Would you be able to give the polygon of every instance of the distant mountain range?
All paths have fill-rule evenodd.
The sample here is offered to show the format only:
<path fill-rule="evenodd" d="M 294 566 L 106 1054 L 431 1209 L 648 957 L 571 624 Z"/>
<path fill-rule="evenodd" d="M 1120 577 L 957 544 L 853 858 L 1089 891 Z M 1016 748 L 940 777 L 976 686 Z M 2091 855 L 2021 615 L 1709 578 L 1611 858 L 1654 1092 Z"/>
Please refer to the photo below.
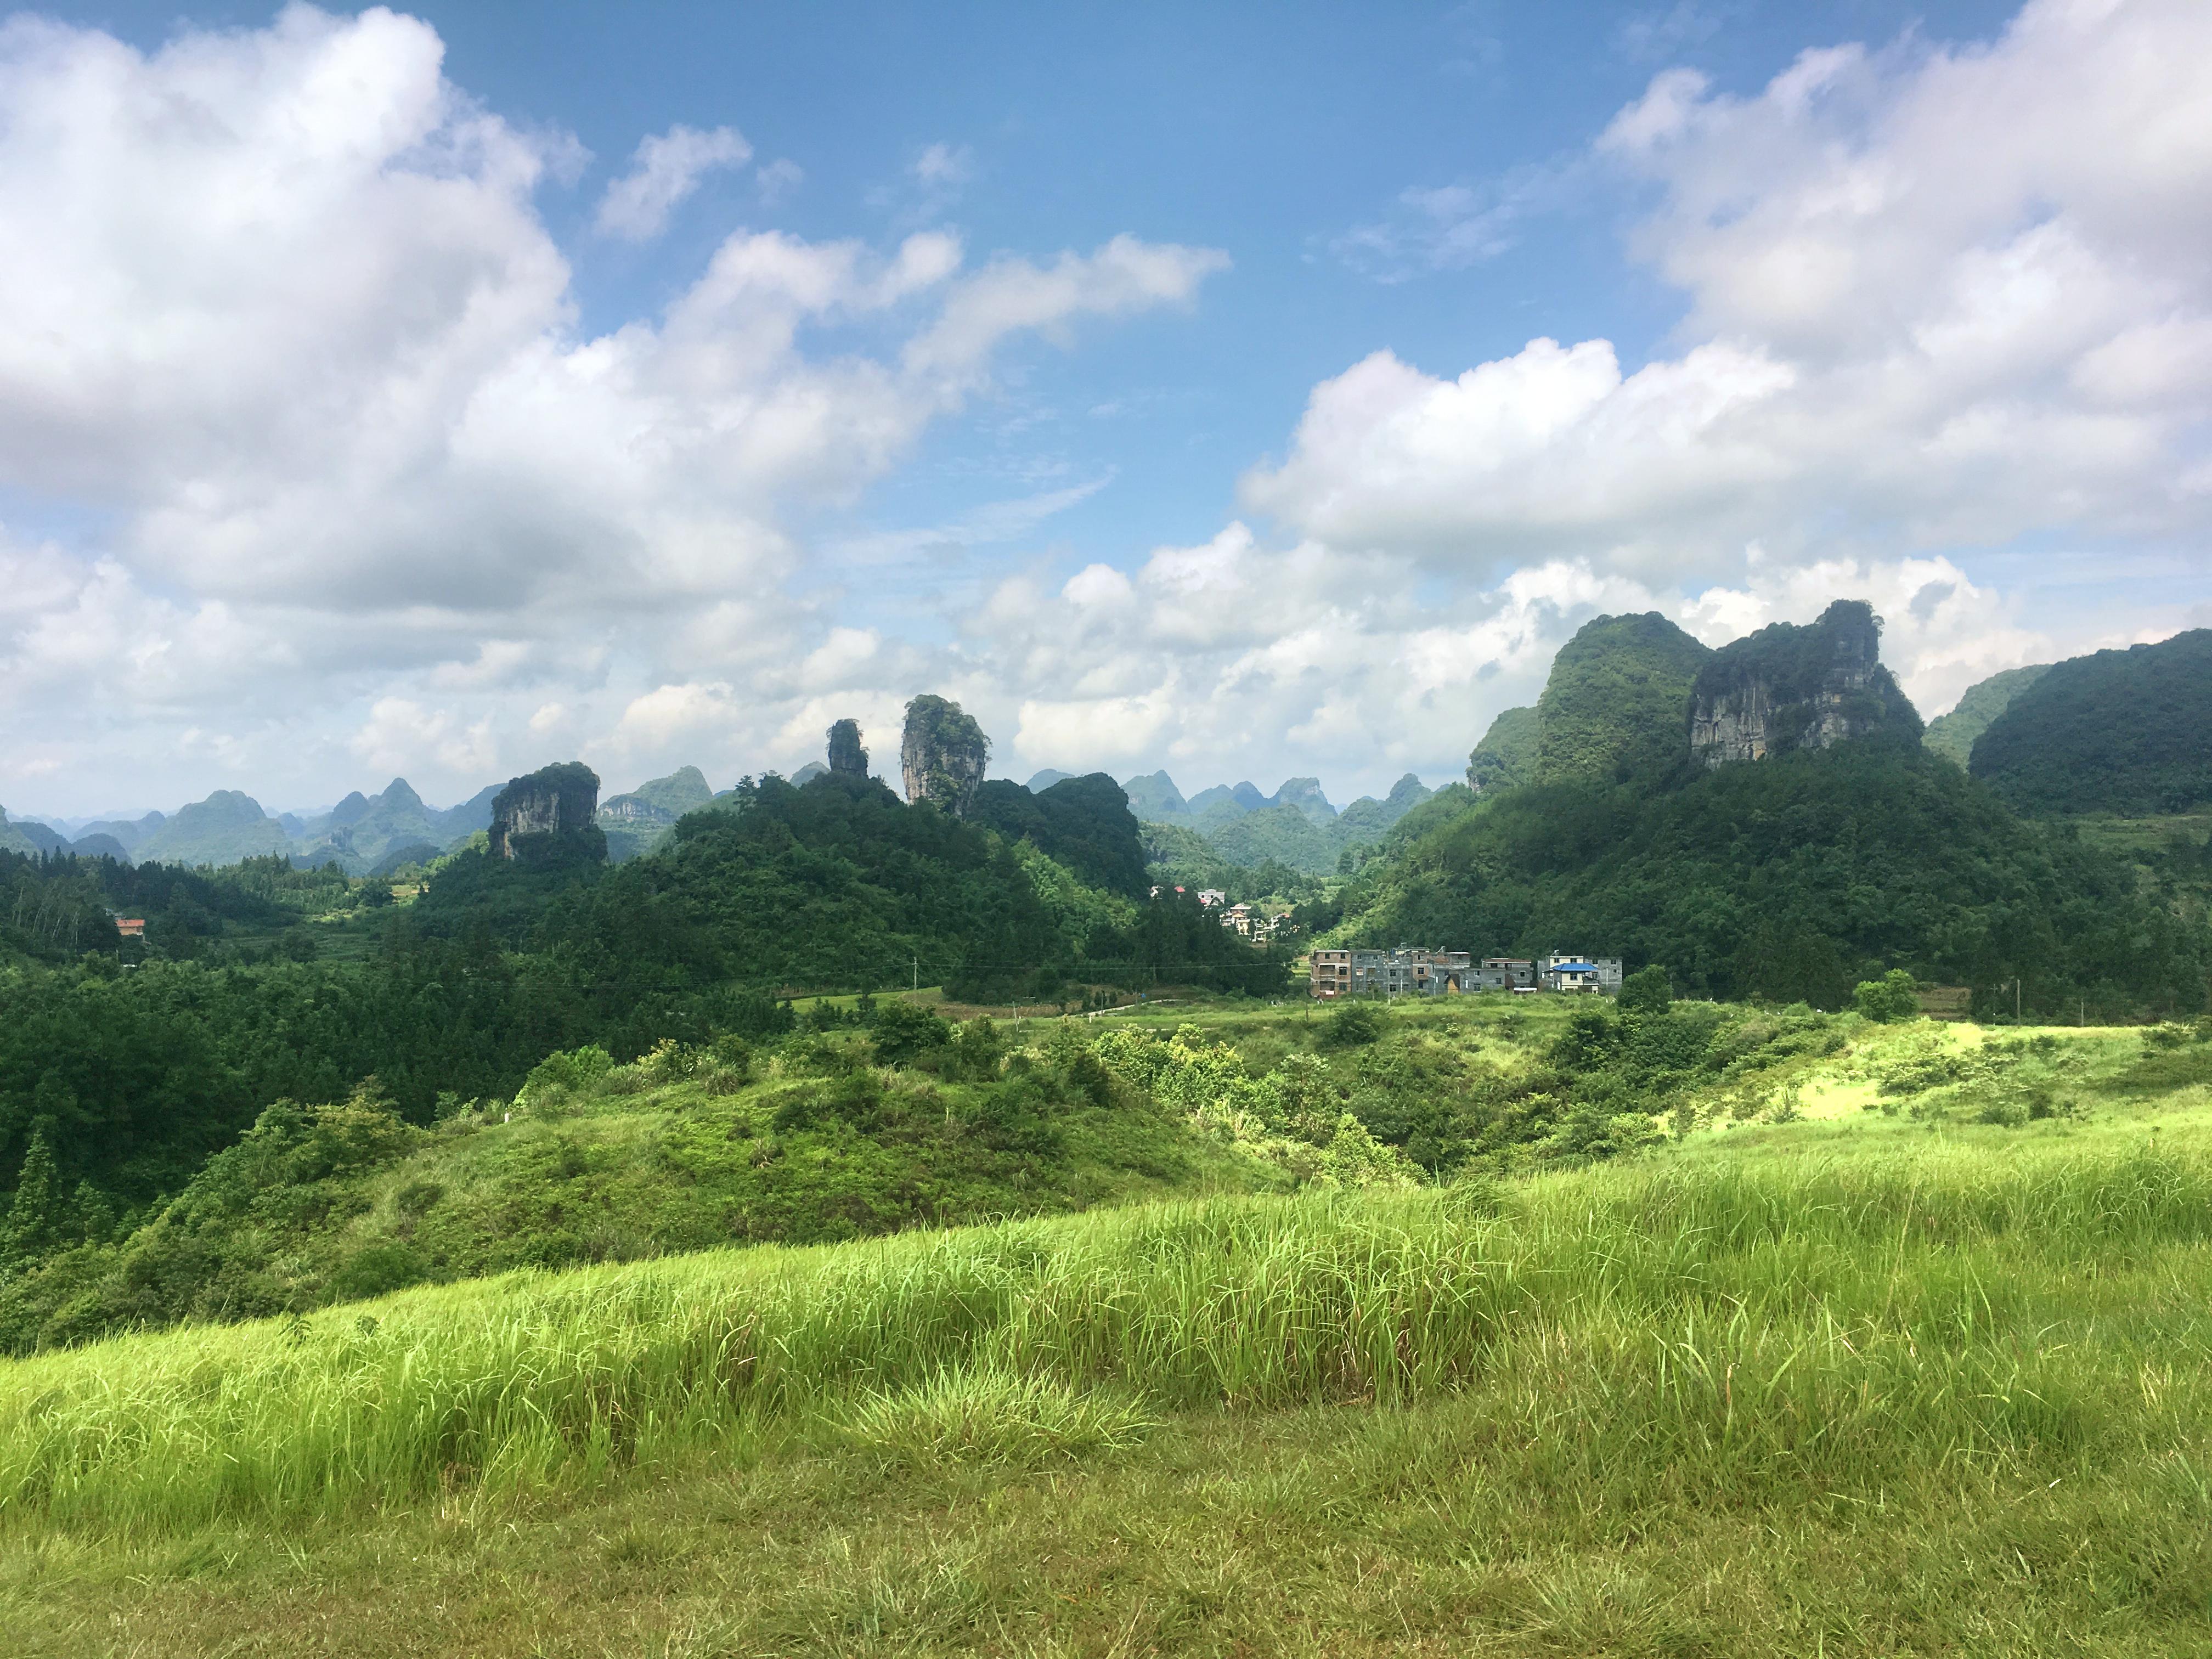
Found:
<path fill-rule="evenodd" d="M 282 854 L 306 866 L 335 861 L 352 875 L 383 875 L 452 850 L 489 828 L 495 783 L 450 809 L 432 807 L 401 777 L 374 795 L 352 792 L 326 812 L 272 814 L 245 793 L 224 789 L 171 813 L 77 823 L 0 818 L 0 849 L 28 854 L 69 852 L 131 861 L 225 866 L 248 857 Z M 1164 771 L 1128 779 L 1123 785 L 1133 815 L 1151 826 L 1156 859 L 1176 849 L 1241 866 L 1273 860 L 1310 874 L 1334 871 L 1346 847 L 1372 842 L 1433 793 L 1407 773 L 1383 799 L 1363 798 L 1338 811 L 1313 777 L 1289 779 L 1270 794 L 1249 781 L 1210 787 L 1187 800 Z M 688 766 L 601 802 L 596 813 L 613 862 L 625 862 L 652 850 L 684 813 L 707 805 L 715 795 L 699 768 Z M 1024 787 L 1036 796 L 1077 775 L 1050 768 L 1034 775 Z M 793 777 L 799 784 L 824 769 L 813 763 Z"/>
<path fill-rule="evenodd" d="M 1124 780 L 1132 812 L 1143 823 L 1195 837 L 1227 863 L 1249 866 L 1272 860 L 1310 875 L 1333 872 L 1346 848 L 1379 842 L 1389 829 L 1434 793 L 1411 772 L 1402 776 L 1382 800 L 1364 796 L 1340 811 L 1328 801 L 1316 778 L 1289 778 L 1272 794 L 1264 794 L 1251 781 L 1212 786 L 1186 799 L 1164 770 Z M 1164 854 L 1177 849 L 1177 836 L 1147 835 L 1155 863 L 1179 861 Z M 1040 779 L 1058 779 L 1057 773 L 1040 773 Z M 1180 848 L 1187 854 L 1194 851 L 1186 841 Z"/>

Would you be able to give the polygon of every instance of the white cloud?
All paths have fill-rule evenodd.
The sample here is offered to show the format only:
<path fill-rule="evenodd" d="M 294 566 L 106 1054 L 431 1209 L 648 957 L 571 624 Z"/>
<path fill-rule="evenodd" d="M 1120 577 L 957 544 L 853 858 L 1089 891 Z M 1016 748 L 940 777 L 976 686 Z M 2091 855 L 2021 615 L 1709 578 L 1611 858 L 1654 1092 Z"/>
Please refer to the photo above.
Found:
<path fill-rule="evenodd" d="M 365 723 L 350 738 L 349 747 L 374 771 L 393 773 L 428 758 L 447 773 L 465 774 L 487 772 L 495 763 L 496 750 L 488 719 L 467 726 L 449 709 L 434 709 L 402 697 L 388 696 L 376 700 Z"/>
<path fill-rule="evenodd" d="M 975 164 L 973 153 L 969 147 L 939 142 L 927 146 L 910 168 L 915 179 L 926 187 L 955 186 L 965 184 L 974 176 Z"/>
<path fill-rule="evenodd" d="M 428 25 L 379 9 L 345 18 L 295 5 L 264 30 L 184 33 L 144 54 L 98 31 L 21 18 L 0 26 L 0 242 L 37 255 L 0 261 L 0 487 L 92 510 L 83 550 L 0 543 L 0 708 L 51 743 L 104 805 L 115 793 L 96 769 L 127 754 L 149 802 L 201 792 L 204 762 L 339 785 L 356 764 L 415 746 L 419 787 L 462 793 L 538 749 L 532 722 L 552 703 L 577 741 L 672 731 L 654 687 L 727 685 L 732 717 L 707 757 L 732 771 L 815 694 L 793 678 L 836 618 L 789 592 L 808 556 L 790 526 L 855 495 L 903 459 L 928 426 L 987 389 L 1008 339 L 1189 300 L 1221 256 L 1126 238 L 1034 262 L 1009 253 L 969 271 L 957 236 L 928 229 L 890 248 L 739 230 L 659 314 L 584 333 L 568 269 L 532 199 L 542 178 L 574 160 L 574 140 L 520 132 L 442 78 L 442 44 Z M 610 230 L 647 233 L 708 168 L 742 159 L 735 132 L 675 130 L 647 142 L 605 204 Z M 871 673 L 918 672 L 912 650 L 888 641 Z M 53 758 L 42 741 L 0 763 L 0 777 Z"/>
<path fill-rule="evenodd" d="M 1459 777 L 1468 750 L 1499 710 L 1535 700 L 1559 646 L 1597 614 L 1659 611 L 1710 643 L 1720 644 L 1774 621 L 1810 622 L 1835 598 L 1868 598 L 1885 620 L 1884 656 L 1925 714 L 1941 713 L 1972 682 L 2022 662 L 2051 659 L 2054 641 L 2020 623 L 2011 603 L 1942 557 L 1776 562 L 1752 549 L 1740 581 L 1684 592 L 1568 556 L 1526 564 L 1494 586 L 1425 586 L 1411 561 L 1334 552 L 1314 544 L 1270 550 L 1239 522 L 1203 544 L 1157 548 L 1133 573 L 1091 565 L 1050 595 L 1024 577 L 1008 579 L 963 640 L 963 659 L 988 685 L 1036 689 L 980 708 L 988 730 L 1014 729 L 1013 749 L 1026 765 L 1127 772 L 1165 764 L 1186 790 L 1248 777 L 1268 789 L 1289 775 L 1321 775 L 1337 799 L 1384 788 L 1409 769 L 1435 785 Z"/>
<path fill-rule="evenodd" d="M 680 125 L 660 135 L 648 137 L 640 143 L 629 172 L 609 185 L 598 208 L 596 225 L 599 234 L 632 241 L 648 241 L 662 233 L 674 208 L 694 193 L 704 174 L 713 170 L 741 167 L 751 158 L 751 146 L 731 126 L 703 131 Z"/>
<path fill-rule="evenodd" d="M 1991 46 L 1808 51 L 1755 97 L 1724 96 L 1689 70 L 1662 72 L 1599 140 L 1599 154 L 1656 188 L 1658 204 L 1634 245 L 1688 300 L 1678 351 L 1625 373 L 1610 343 L 1534 341 L 1519 354 L 1441 379 L 1382 351 L 1316 388 L 1285 459 L 1245 478 L 1246 504 L 1337 546 L 1394 549 L 1463 567 L 1566 551 L 1628 570 L 1692 577 L 1736 569 L 1745 541 L 1760 539 L 1776 559 L 1818 557 L 1838 540 L 1925 549 L 2000 544 L 2027 532 L 2078 524 L 2104 533 L 2202 533 L 2209 504 L 2184 484 L 2212 455 L 2212 272 L 2200 252 L 2212 239 L 2212 10 L 2191 0 L 2035 0 Z"/>
<path fill-rule="evenodd" d="M 778 204 L 799 188 L 805 179 L 805 170 L 796 162 L 787 158 L 781 158 L 762 165 L 755 173 L 756 185 L 763 204 L 772 206 Z"/>

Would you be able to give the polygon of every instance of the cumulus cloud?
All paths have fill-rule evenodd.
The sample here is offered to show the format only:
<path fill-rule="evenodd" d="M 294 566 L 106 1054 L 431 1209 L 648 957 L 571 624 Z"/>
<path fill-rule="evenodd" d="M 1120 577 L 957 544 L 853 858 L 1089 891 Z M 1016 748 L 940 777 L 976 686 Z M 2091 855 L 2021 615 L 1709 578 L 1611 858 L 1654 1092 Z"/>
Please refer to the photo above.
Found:
<path fill-rule="evenodd" d="M 1678 350 L 1628 368 L 1608 341 L 1532 341 L 1521 353 L 1443 378 L 1381 351 L 1316 388 L 1284 459 L 1247 475 L 1244 501 L 1302 535 L 1477 566 L 1567 551 L 1626 570 L 1688 578 L 1735 568 L 1754 538 L 1776 558 L 1814 558 L 1840 539 L 1932 549 L 2002 543 L 2028 531 L 2078 524 L 2124 534 L 2201 531 L 2212 388 L 2203 362 L 2212 276 L 2200 253 L 2212 231 L 2212 11 L 2190 0 L 2034 0 L 1992 45 L 1808 51 L 1755 96 L 1730 97 L 1689 70 L 1663 71 L 1599 138 L 1596 154 L 1656 192 L 1633 247 L 1686 296 Z"/>
<path fill-rule="evenodd" d="M 1188 300 L 1221 257 L 1123 237 L 1037 262 L 1005 254 L 971 271 L 956 234 L 930 229 L 889 248 L 738 229 L 659 314 L 582 332 L 568 267 L 532 199 L 574 143 L 517 130 L 445 79 L 434 30 L 380 9 L 345 18 L 295 5 L 263 31 L 182 33 L 149 54 L 95 30 L 24 18 L 0 25 L 0 240 L 38 255 L 0 263 L 0 486 L 92 508 L 104 526 L 75 550 L 4 546 L 24 575 L 0 603 L 0 704 L 47 710 L 64 743 L 100 719 L 112 755 L 137 741 L 171 773 L 181 725 L 235 736 L 194 752 L 291 774 L 394 756 L 408 742 L 459 791 L 488 754 L 531 754 L 531 712 L 556 702 L 576 730 L 609 733 L 653 687 L 778 675 L 828 636 L 836 619 L 786 591 L 805 556 L 793 520 L 852 499 L 905 457 L 925 429 L 987 387 L 1006 341 Z M 601 206 L 612 234 L 649 235 L 708 167 L 737 166 L 749 153 L 735 131 L 674 129 L 647 142 Z M 734 747 L 779 728 L 787 709 L 748 709 L 723 739 Z M 875 354 L 817 337 L 878 340 Z"/>
<path fill-rule="evenodd" d="M 595 225 L 601 234 L 633 241 L 648 241 L 662 233 L 674 208 L 694 193 L 704 174 L 713 170 L 741 167 L 751 158 L 752 149 L 733 127 L 723 126 L 706 131 L 679 125 L 659 135 L 648 137 L 639 144 L 629 171 L 609 185 L 599 205 Z"/>
<path fill-rule="evenodd" d="M 1943 556 L 1776 562 L 1753 550 L 1740 580 L 1686 591 L 1565 556 L 1525 565 L 1494 585 L 1425 583 L 1414 561 L 1346 554 L 1311 543 L 1272 550 L 1239 521 L 1202 544 L 1161 546 L 1130 571 L 1092 564 L 1050 592 L 1026 576 L 1006 580 L 963 640 L 967 664 L 988 686 L 1048 688 L 1023 697 L 987 696 L 981 708 L 990 730 L 1012 729 L 1012 755 L 1024 766 L 1127 772 L 1164 764 L 1188 788 L 1248 777 L 1268 788 L 1289 775 L 1321 775 L 1338 793 L 1382 790 L 1407 769 L 1439 784 L 1459 776 L 1469 749 L 1500 709 L 1535 700 L 1559 646 L 1597 614 L 1658 611 L 1716 646 L 1774 621 L 1810 621 L 1834 598 L 1868 598 L 1885 620 L 1884 655 L 1923 709 L 1937 713 L 1989 672 L 2051 656 L 2052 640 L 2019 622 L 2012 603 Z"/>

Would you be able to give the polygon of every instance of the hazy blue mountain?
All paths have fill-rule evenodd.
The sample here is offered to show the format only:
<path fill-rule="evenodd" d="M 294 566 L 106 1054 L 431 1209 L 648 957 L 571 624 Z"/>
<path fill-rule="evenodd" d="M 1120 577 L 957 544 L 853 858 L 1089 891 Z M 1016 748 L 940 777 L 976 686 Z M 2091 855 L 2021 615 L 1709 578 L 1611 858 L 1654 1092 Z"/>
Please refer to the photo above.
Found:
<path fill-rule="evenodd" d="M 251 856 L 289 853 L 292 846 L 281 824 L 266 814 L 256 800 L 239 791 L 217 790 L 204 800 L 181 807 L 133 850 L 138 860 L 214 866 L 234 864 Z"/>
<path fill-rule="evenodd" d="M 155 810 L 135 820 L 109 819 L 91 821 L 79 827 L 75 834 L 78 839 L 94 835 L 105 835 L 112 837 L 128 850 L 134 860 L 139 856 L 139 850 L 167 822 L 166 815 Z"/>
<path fill-rule="evenodd" d="M 112 836 L 104 833 L 95 832 L 80 836 L 70 843 L 70 850 L 79 856 L 91 858 L 109 857 L 125 865 L 133 861 L 130 854 L 121 842 Z"/>
<path fill-rule="evenodd" d="M 23 828 L 9 822 L 4 809 L 0 809 L 0 852 L 12 853 L 23 856 L 35 856 L 40 851 L 39 845 L 26 834 Z"/>
<path fill-rule="evenodd" d="M 1024 787 L 1033 793 L 1038 793 L 1075 775 L 1053 769 L 1044 769 L 1033 775 Z"/>
<path fill-rule="evenodd" d="M 442 848 L 449 850 L 457 843 L 478 832 L 488 830 L 490 825 L 492 803 L 504 785 L 495 782 L 486 786 L 466 801 L 432 815 Z"/>
<path fill-rule="evenodd" d="M 789 780 L 793 785 L 803 785 L 817 777 L 828 775 L 830 769 L 823 762 L 811 761 L 800 767 Z"/>
<path fill-rule="evenodd" d="M 1325 826 L 1332 823 L 1338 816 L 1336 810 L 1327 799 L 1317 778 L 1304 777 L 1286 780 L 1267 804 L 1291 806 L 1316 823 Z"/>
<path fill-rule="evenodd" d="M 1167 773 L 1164 770 L 1123 780 L 1123 787 L 1132 811 L 1140 821 L 1182 822 L 1189 816 L 1188 805 Z"/>
<path fill-rule="evenodd" d="M 67 836 L 49 824 L 33 818 L 12 821 L 12 826 L 17 835 L 33 843 L 40 852 L 46 854 L 60 853 L 67 850 L 70 843 Z"/>
<path fill-rule="evenodd" d="M 428 807 L 404 779 L 394 778 L 379 795 L 368 797 L 356 791 L 343 799 L 313 833 L 300 841 L 298 856 L 315 866 L 334 860 L 351 874 L 366 875 L 396 849 L 419 844 L 442 846 L 453 838 L 444 832 L 441 815 Z"/>

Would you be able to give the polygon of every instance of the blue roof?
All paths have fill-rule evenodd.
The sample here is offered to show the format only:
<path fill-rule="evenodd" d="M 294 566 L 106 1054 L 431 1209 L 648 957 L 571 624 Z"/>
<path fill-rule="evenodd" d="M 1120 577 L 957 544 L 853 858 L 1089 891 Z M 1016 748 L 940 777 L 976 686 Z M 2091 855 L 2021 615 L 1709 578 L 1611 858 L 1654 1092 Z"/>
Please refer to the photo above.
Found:
<path fill-rule="evenodd" d="M 1595 964 L 1589 962 L 1561 962 L 1553 964 L 1552 971 L 1583 971 L 1593 972 L 1596 971 Z"/>

